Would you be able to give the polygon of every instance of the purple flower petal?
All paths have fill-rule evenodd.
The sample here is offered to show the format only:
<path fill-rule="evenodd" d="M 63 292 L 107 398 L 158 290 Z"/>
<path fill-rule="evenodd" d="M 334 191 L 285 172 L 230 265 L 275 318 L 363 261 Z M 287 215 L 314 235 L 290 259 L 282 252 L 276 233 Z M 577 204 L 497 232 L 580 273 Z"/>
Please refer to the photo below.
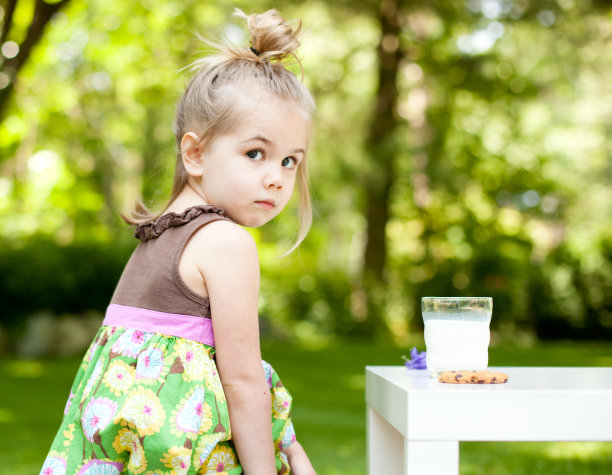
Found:
<path fill-rule="evenodd" d="M 410 369 L 427 369 L 426 358 L 426 351 L 419 352 L 414 346 L 410 351 L 410 359 L 404 356 L 401 357 L 405 360 L 406 367 Z"/>

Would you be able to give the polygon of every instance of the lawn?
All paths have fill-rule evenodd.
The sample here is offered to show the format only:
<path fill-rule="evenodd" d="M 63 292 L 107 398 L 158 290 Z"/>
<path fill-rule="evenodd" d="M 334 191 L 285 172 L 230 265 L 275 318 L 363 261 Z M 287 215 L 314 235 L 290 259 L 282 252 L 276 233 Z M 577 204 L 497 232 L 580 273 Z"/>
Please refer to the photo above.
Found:
<path fill-rule="evenodd" d="M 293 394 L 295 403 L 294 418 L 298 437 L 309 453 L 320 475 L 356 475 L 365 473 L 365 432 L 364 365 L 402 364 L 401 355 L 408 353 L 408 349 L 380 344 L 335 343 L 316 348 L 274 344 L 266 341 L 263 346 L 264 358 L 271 362 Z M 0 358 L 0 373 L 3 377 L 0 401 L 0 475 L 37 475 L 61 418 L 67 394 L 80 358 L 36 360 L 19 360 Z M 534 443 L 471 443 L 461 443 L 461 474 L 593 474 L 612 473 L 612 443 L 576 442 Z M 554 366 L 612 366 L 612 345 L 603 343 L 568 343 L 540 344 L 530 348 L 496 347 L 490 349 L 490 364 L 504 366 Z"/>

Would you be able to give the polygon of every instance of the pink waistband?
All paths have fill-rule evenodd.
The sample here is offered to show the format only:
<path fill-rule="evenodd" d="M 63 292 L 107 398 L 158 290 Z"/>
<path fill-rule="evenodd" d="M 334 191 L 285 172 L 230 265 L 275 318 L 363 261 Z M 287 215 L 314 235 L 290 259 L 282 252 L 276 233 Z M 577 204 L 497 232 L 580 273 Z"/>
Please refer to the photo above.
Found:
<path fill-rule="evenodd" d="M 214 347 L 214 337 L 211 319 L 197 316 L 166 313 L 146 309 L 115 304 L 110 304 L 107 309 L 103 325 L 112 326 L 119 326 L 146 332 L 155 332 L 173 336 L 188 338 Z"/>

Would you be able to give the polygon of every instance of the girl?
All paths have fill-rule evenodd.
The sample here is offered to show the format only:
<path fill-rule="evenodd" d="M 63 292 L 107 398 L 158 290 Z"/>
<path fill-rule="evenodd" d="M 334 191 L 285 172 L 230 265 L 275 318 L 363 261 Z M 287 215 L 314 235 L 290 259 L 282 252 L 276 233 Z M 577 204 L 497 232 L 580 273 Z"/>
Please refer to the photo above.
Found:
<path fill-rule="evenodd" d="M 290 417 L 291 397 L 272 368 L 260 358 L 257 306 L 259 279 L 258 253 L 252 237 L 240 226 L 261 226 L 278 215 L 288 203 L 297 180 L 300 199 L 300 232 L 296 247 L 306 235 L 311 219 L 306 169 L 306 161 L 314 102 L 308 90 L 282 63 L 296 54 L 298 29 L 293 29 L 273 9 L 263 14 L 247 16 L 238 12 L 247 22 L 253 46 L 246 48 L 218 46 L 218 54 L 196 63 L 198 68 L 177 106 L 175 133 L 179 150 L 172 196 L 162 214 L 153 217 L 141 204 L 128 222 L 136 225 L 135 235 L 140 241 L 120 279 L 102 325 L 80 367 L 64 412 L 64 419 L 42 469 L 41 474 L 171 474 L 219 473 L 238 474 L 315 473 L 307 456 L 296 440 Z"/>

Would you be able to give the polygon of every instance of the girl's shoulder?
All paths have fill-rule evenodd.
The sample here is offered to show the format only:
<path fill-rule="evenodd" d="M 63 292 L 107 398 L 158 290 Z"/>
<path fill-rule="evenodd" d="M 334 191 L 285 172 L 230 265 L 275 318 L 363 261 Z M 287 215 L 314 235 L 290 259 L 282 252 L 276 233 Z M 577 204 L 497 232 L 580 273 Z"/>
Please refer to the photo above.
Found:
<path fill-rule="evenodd" d="M 221 260 L 230 260 L 240 259 L 251 260 L 258 257 L 257 247 L 254 239 L 248 231 L 232 221 L 226 220 L 219 220 L 211 222 L 197 230 L 192 237 L 188 245 L 193 253 L 192 256 L 199 262 L 206 263 L 217 262 Z"/>
<path fill-rule="evenodd" d="M 220 220 L 211 223 L 199 229 L 188 244 L 183 257 L 187 259 L 201 277 L 211 304 L 211 308 L 231 308 L 231 302 L 236 299 L 237 293 L 241 295 L 257 295 L 260 271 L 259 258 L 255 241 L 248 231 L 230 221 Z"/>
<path fill-rule="evenodd" d="M 250 233 L 245 229 L 231 220 L 217 220 L 204 225 L 194 233 L 192 239 L 215 246 L 236 245 L 240 246 L 245 245 L 256 244 Z"/>

